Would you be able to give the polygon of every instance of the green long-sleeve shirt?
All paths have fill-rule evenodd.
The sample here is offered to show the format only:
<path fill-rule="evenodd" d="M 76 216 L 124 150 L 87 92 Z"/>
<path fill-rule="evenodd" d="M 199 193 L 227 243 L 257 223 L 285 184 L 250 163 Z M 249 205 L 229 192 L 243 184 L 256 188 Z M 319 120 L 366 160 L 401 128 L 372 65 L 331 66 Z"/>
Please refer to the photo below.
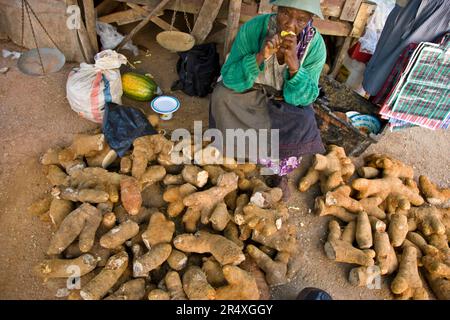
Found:
<path fill-rule="evenodd" d="M 224 85 L 229 88 L 237 92 L 244 92 L 252 87 L 259 73 L 264 70 L 264 63 L 258 66 L 256 59 L 257 53 L 261 51 L 263 45 L 267 34 L 269 18 L 273 14 L 266 14 L 257 16 L 248 21 L 240 28 L 227 59 L 221 70 Z M 318 83 L 321 72 L 326 59 L 326 48 L 322 37 L 316 29 L 315 35 L 311 41 L 303 63 L 297 73 L 291 79 L 288 70 L 285 70 L 284 76 L 283 95 L 286 102 L 298 106 L 306 106 L 315 101 L 319 94 Z"/>

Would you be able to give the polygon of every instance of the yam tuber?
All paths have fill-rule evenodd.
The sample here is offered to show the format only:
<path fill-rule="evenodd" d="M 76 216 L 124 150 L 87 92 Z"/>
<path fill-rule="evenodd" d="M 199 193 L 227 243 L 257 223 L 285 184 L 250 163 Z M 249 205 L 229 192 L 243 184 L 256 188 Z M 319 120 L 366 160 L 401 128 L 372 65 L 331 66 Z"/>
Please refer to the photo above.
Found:
<path fill-rule="evenodd" d="M 186 295 L 190 300 L 214 300 L 216 297 L 216 292 L 214 288 L 208 283 L 206 276 L 200 268 L 196 266 L 190 266 L 186 271 L 183 276 L 183 288 Z"/>
<path fill-rule="evenodd" d="M 327 192 L 325 198 L 325 204 L 328 206 L 336 206 L 341 207 L 352 213 L 357 213 L 363 210 L 363 208 L 360 202 L 350 197 L 351 189 L 349 186 L 341 186 L 335 190 Z"/>
<path fill-rule="evenodd" d="M 387 177 L 406 178 L 412 179 L 414 175 L 414 169 L 410 166 L 409 166 L 398 160 L 383 154 L 373 154 L 363 158 L 367 166 L 377 168 L 383 171 L 383 177 Z"/>
<path fill-rule="evenodd" d="M 415 247 L 406 247 L 403 252 L 399 266 L 398 272 L 391 284 L 391 289 L 393 293 L 399 295 L 403 294 L 409 290 L 416 291 L 424 291 L 423 286 L 421 278 L 420 279 L 417 263 L 417 253 Z"/>
<path fill-rule="evenodd" d="M 69 200 L 69 201 L 78 202 L 100 203 L 105 202 L 109 200 L 109 194 L 103 190 L 93 189 L 75 189 L 71 187 L 57 186 L 52 189 L 52 195 L 58 199 Z"/>
<path fill-rule="evenodd" d="M 224 276 L 223 270 L 221 264 L 214 259 L 213 257 L 208 257 L 210 258 L 203 258 L 202 270 L 205 274 L 207 278 L 208 283 L 214 287 L 218 287 L 223 286 L 226 284 L 226 280 Z"/>
<path fill-rule="evenodd" d="M 438 206 L 449 207 L 450 205 L 450 188 L 440 188 L 427 177 L 422 175 L 419 178 L 419 186 L 421 191 L 428 203 Z"/>
<path fill-rule="evenodd" d="M 80 241 L 79 245 L 81 252 L 88 252 L 92 247 L 95 237 L 95 233 L 101 222 L 101 213 L 98 209 L 87 203 L 85 203 L 70 213 L 62 222 L 59 228 L 51 240 L 47 253 L 49 255 L 60 254 L 79 236 Z"/>
<path fill-rule="evenodd" d="M 266 236 L 270 236 L 279 230 L 288 217 L 288 211 L 286 206 L 281 204 L 274 208 L 270 209 L 265 209 L 261 208 L 254 204 L 251 203 L 243 208 L 243 215 L 235 214 L 234 219 L 235 223 L 239 225 L 245 225 L 249 228 Z"/>
<path fill-rule="evenodd" d="M 192 165 L 186 165 L 183 169 L 181 174 L 183 178 L 183 180 L 198 188 L 201 188 L 207 183 L 208 179 L 208 171 L 204 170 L 199 167 Z"/>
<path fill-rule="evenodd" d="M 283 195 L 281 188 L 276 187 L 272 188 L 268 187 L 262 180 L 257 178 L 251 179 L 253 192 L 251 197 L 250 202 L 261 208 L 268 208 L 273 206 L 280 201 Z"/>
<path fill-rule="evenodd" d="M 230 240 L 236 244 L 240 249 L 243 249 L 244 245 L 244 243 L 240 240 L 239 235 L 239 229 L 237 225 L 232 221 L 229 221 L 226 227 L 223 231 L 224 236 L 229 240 Z"/>
<path fill-rule="evenodd" d="M 265 274 L 259 267 L 253 259 L 246 253 L 246 259 L 238 266 L 242 269 L 248 272 L 252 275 L 256 282 L 258 288 L 259 296 L 259 300 L 270 300 L 270 289 L 265 278 Z"/>
<path fill-rule="evenodd" d="M 159 165 L 153 165 L 149 167 L 148 167 L 139 180 L 139 182 L 143 188 L 146 186 L 151 185 L 155 183 L 163 180 L 166 174 L 166 171 L 164 167 Z"/>
<path fill-rule="evenodd" d="M 358 216 L 356 222 L 356 241 L 360 249 L 367 249 L 371 248 L 373 244 L 372 231 L 372 230 L 369 218 L 366 212 L 362 211 L 357 214 L 359 215 Z"/>
<path fill-rule="evenodd" d="M 237 182 L 238 176 L 234 173 L 226 173 L 219 178 L 218 184 L 215 186 L 207 190 L 191 194 L 184 198 L 183 203 L 186 207 L 189 207 L 192 212 L 200 214 L 202 224 L 208 224 L 212 212 L 218 203 L 222 202 L 225 196 L 237 188 Z M 186 221 L 191 225 L 195 225 L 197 216 L 197 215 L 193 213 L 191 221 Z"/>
<path fill-rule="evenodd" d="M 317 197 L 315 200 L 315 206 L 314 206 L 316 214 L 320 216 L 332 215 L 333 216 L 345 222 L 349 222 L 355 220 L 357 216 L 356 215 L 349 212 L 345 209 L 341 207 L 335 206 L 327 206 L 325 203 L 324 197 Z"/>
<path fill-rule="evenodd" d="M 227 209 L 227 205 L 223 202 L 217 204 L 211 215 L 210 219 L 213 229 L 217 231 L 223 231 L 227 225 L 231 218 L 231 217 Z"/>
<path fill-rule="evenodd" d="M 442 220 L 443 216 L 443 212 L 442 209 L 439 209 L 434 206 L 421 206 L 423 207 L 411 208 L 408 213 L 408 219 L 409 223 L 413 225 L 413 229 L 420 229 L 425 236 L 429 236 L 433 234 L 443 235 L 446 234 L 446 228 Z"/>
<path fill-rule="evenodd" d="M 138 180 L 134 178 L 130 177 L 123 177 L 120 182 L 121 197 L 122 205 L 130 215 L 134 215 L 138 214 L 142 204 L 142 198 L 140 186 Z"/>
<path fill-rule="evenodd" d="M 162 135 L 152 135 L 142 136 L 135 139 L 133 143 L 132 162 L 132 167 L 131 171 L 134 178 L 139 179 L 141 178 L 145 171 L 149 162 L 156 159 L 159 154 L 163 154 L 168 155 L 173 148 L 173 142 L 169 141 Z"/>
<path fill-rule="evenodd" d="M 345 229 L 340 238 L 336 240 L 337 234 L 335 224 L 330 224 L 331 229 L 329 230 L 332 234 L 329 241 L 326 242 L 324 247 L 327 257 L 338 262 L 342 262 L 356 264 L 363 266 L 370 266 L 374 265 L 373 259 L 375 256 L 375 252 L 372 250 L 361 250 L 356 248 L 352 246 L 352 242 L 344 238 Z M 353 225 L 350 232 L 354 233 L 356 227 L 357 226 Z M 345 235 L 348 239 L 350 236 Z M 353 233 L 352 235 L 350 237 L 353 237 Z"/>
<path fill-rule="evenodd" d="M 374 231 L 374 248 L 376 255 L 376 259 L 378 267 L 379 265 L 381 275 L 391 274 L 398 268 L 398 264 L 397 257 L 395 253 L 394 249 L 389 240 L 389 236 L 386 232 Z"/>
<path fill-rule="evenodd" d="M 403 242 L 406 238 L 406 236 L 408 232 L 408 220 L 406 216 L 401 214 L 394 214 L 391 216 L 391 220 L 389 224 L 388 231 L 389 237 L 393 246 L 397 247 L 401 246 Z"/>
<path fill-rule="evenodd" d="M 102 150 L 95 153 L 89 156 L 86 156 L 86 160 L 88 164 L 89 167 L 99 167 L 106 168 L 110 166 L 116 160 L 118 156 L 116 152 L 105 142 L 104 148 Z"/>
<path fill-rule="evenodd" d="M 233 242 L 222 236 L 209 233 L 205 231 L 199 231 L 194 234 L 182 234 L 177 236 L 173 241 L 174 246 L 179 250 L 184 252 L 205 253 L 211 253 L 217 261 L 223 265 L 230 264 L 237 265 L 245 259 L 244 255 L 239 247 Z"/>
<path fill-rule="evenodd" d="M 166 287 L 170 295 L 171 300 L 186 300 L 187 298 L 183 289 L 183 285 L 180 277 L 178 273 L 174 271 L 169 271 L 166 275 L 164 280 L 165 282 Z"/>
<path fill-rule="evenodd" d="M 175 231 L 175 226 L 174 222 L 166 218 L 162 212 L 156 212 L 150 217 L 150 221 L 147 230 L 142 234 L 142 238 L 145 245 L 149 249 L 153 246 L 160 243 L 171 243 L 173 235 Z"/>
<path fill-rule="evenodd" d="M 358 172 L 359 177 L 369 179 L 377 178 L 380 174 L 380 172 L 377 168 L 371 167 L 361 167 L 357 169 L 357 174 Z"/>
<path fill-rule="evenodd" d="M 128 264 L 128 254 L 124 251 L 123 251 L 109 258 L 107 263 L 100 273 L 89 282 L 81 289 L 80 293 L 81 297 L 85 300 L 98 300 L 104 297 L 108 292 L 115 284 L 127 268 Z"/>
<path fill-rule="evenodd" d="M 167 260 L 167 262 L 172 269 L 178 271 L 182 270 L 187 264 L 188 259 L 185 253 L 175 249 L 172 249 L 172 251 L 170 255 Z"/>
<path fill-rule="evenodd" d="M 382 220 L 386 218 L 386 213 L 381 209 L 379 207 L 383 201 L 383 199 L 379 197 L 370 197 L 359 200 L 360 205 L 361 204 L 362 208 L 368 215 Z"/>
<path fill-rule="evenodd" d="M 275 286 L 287 283 L 286 275 L 287 271 L 287 265 L 289 258 L 289 253 L 283 252 L 279 252 L 275 258 L 275 260 L 273 260 L 267 255 L 256 247 L 252 245 L 249 245 L 245 248 L 248 254 L 265 273 L 267 283 L 271 286 Z"/>
<path fill-rule="evenodd" d="M 134 277 L 147 277 L 149 272 L 157 268 L 163 264 L 167 260 L 170 255 L 172 250 L 172 245 L 165 243 L 161 243 L 154 246 L 145 254 L 139 257 L 134 261 L 133 266 L 133 271 Z"/>
<path fill-rule="evenodd" d="M 51 148 L 46 151 L 41 157 L 40 159 L 40 163 L 44 165 L 58 165 L 60 164 L 58 156 L 62 149 L 59 147 L 54 147 L 56 148 Z"/>
<path fill-rule="evenodd" d="M 402 181 L 398 178 L 394 177 L 386 177 L 379 179 L 366 179 L 362 178 L 356 179 L 352 182 L 352 186 L 355 190 L 359 191 L 359 199 L 366 198 L 372 196 L 380 196 L 384 201 L 390 193 L 398 193 L 402 195 L 407 198 L 410 203 L 416 206 L 421 206 L 424 202 L 423 198 L 417 193 L 413 191 L 408 187 L 404 185 Z"/>
<path fill-rule="evenodd" d="M 185 180 L 184 180 L 182 175 L 180 174 L 176 175 L 168 174 L 164 177 L 163 181 L 164 185 L 181 185 L 185 183 Z"/>
<path fill-rule="evenodd" d="M 47 213 L 51 207 L 51 205 L 52 201 L 53 201 L 51 196 L 47 196 L 31 204 L 27 209 L 28 213 L 32 215 L 36 216 L 42 219 Z"/>
<path fill-rule="evenodd" d="M 373 265 L 375 266 L 362 266 L 351 269 L 349 276 L 349 281 L 352 285 L 357 286 L 364 286 L 369 288 L 374 285 L 381 276 L 380 267 Z"/>
<path fill-rule="evenodd" d="M 39 275 L 46 279 L 53 278 L 59 278 L 80 277 L 94 270 L 97 265 L 97 261 L 92 254 L 83 254 L 76 258 L 72 259 L 47 259 L 40 263 L 37 267 L 37 271 Z"/>
<path fill-rule="evenodd" d="M 69 182 L 69 177 L 59 166 L 55 165 L 49 165 L 47 169 L 47 173 L 46 176 L 49 181 L 51 185 L 55 186 L 60 185 L 64 186 L 68 186 Z"/>
<path fill-rule="evenodd" d="M 145 295 L 145 283 L 144 279 L 134 279 L 125 283 L 116 291 L 112 294 L 106 297 L 104 300 L 142 300 Z"/>
<path fill-rule="evenodd" d="M 100 245 L 105 248 L 112 249 L 116 248 L 124 243 L 129 239 L 133 238 L 139 231 L 139 225 L 135 222 L 131 220 L 128 220 L 115 227 L 100 238 Z"/>
<path fill-rule="evenodd" d="M 321 189 L 324 194 L 335 189 L 341 185 L 353 175 L 355 168 L 351 160 L 346 156 L 343 148 L 333 145 L 329 145 L 328 152 L 326 155 L 316 154 L 313 161 L 312 166 L 308 171 L 305 177 L 300 180 L 299 190 L 303 192 L 308 190 L 313 185 L 320 180 Z"/>
<path fill-rule="evenodd" d="M 130 156 L 125 156 L 121 158 L 120 163 L 120 170 L 119 172 L 123 174 L 127 174 L 131 172 L 132 165 L 132 161 Z"/>
<path fill-rule="evenodd" d="M 161 289 L 153 289 L 155 290 L 151 290 L 148 295 L 148 300 L 170 300 L 170 294 L 167 292 Z"/>
<path fill-rule="evenodd" d="M 164 192 L 163 197 L 164 201 L 169 203 L 167 210 L 167 214 L 171 217 L 176 217 L 184 210 L 185 206 L 183 202 L 184 198 L 193 193 L 197 191 L 196 187 L 188 183 L 178 186 L 169 188 Z"/>
<path fill-rule="evenodd" d="M 100 151 L 104 149 L 105 143 L 105 138 L 103 134 L 90 135 L 88 134 L 77 134 L 74 139 L 70 146 L 62 150 L 58 154 L 58 158 L 59 162 L 74 160 L 79 157 L 84 156 L 91 156 Z"/>
<path fill-rule="evenodd" d="M 223 273 L 226 280 L 228 284 L 217 289 L 216 292 L 216 299 L 221 300 L 258 300 L 260 296 L 257 284 L 255 279 L 252 274 L 236 266 L 223 266 Z"/>

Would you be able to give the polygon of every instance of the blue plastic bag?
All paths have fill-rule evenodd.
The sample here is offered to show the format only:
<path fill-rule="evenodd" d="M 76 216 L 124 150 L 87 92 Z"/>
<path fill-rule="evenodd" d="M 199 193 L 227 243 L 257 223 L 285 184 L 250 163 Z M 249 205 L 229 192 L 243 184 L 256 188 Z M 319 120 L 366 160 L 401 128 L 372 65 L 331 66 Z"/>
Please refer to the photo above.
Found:
<path fill-rule="evenodd" d="M 119 157 L 123 157 L 130 148 L 136 138 L 147 135 L 157 134 L 157 132 L 149 122 L 144 114 L 141 110 L 131 107 L 115 104 L 117 103 L 108 103 L 105 109 L 105 113 L 103 121 L 103 132 L 108 145 L 117 153 Z"/>

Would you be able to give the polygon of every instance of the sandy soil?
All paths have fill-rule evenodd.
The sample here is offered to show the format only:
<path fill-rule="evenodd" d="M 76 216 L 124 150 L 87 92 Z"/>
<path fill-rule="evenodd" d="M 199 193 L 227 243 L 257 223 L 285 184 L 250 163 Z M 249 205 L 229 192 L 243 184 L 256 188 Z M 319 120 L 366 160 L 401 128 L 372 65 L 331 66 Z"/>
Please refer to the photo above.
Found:
<path fill-rule="evenodd" d="M 60 73 L 39 77 L 25 76 L 18 71 L 14 61 L 0 57 L 0 68 L 6 66 L 10 68 L 7 74 L 0 75 L 0 216 L 0 266 L 0 299 L 55 299 L 56 290 L 64 286 L 64 282 L 52 281 L 45 284 L 35 276 L 32 269 L 44 256 L 52 230 L 36 218 L 28 216 L 26 209 L 32 202 L 40 198 L 49 187 L 38 160 L 40 155 L 51 146 L 68 144 L 76 133 L 94 129 L 96 125 L 77 116 L 70 108 L 65 96 L 65 84 L 68 73 L 73 65 L 67 64 Z M 327 290 L 336 299 L 387 299 L 392 298 L 384 281 L 380 290 L 351 287 L 346 279 L 350 266 L 335 263 L 327 259 L 323 251 L 323 245 L 326 234 L 327 219 L 314 216 L 310 211 L 317 188 L 302 195 L 293 189 L 306 166 L 295 172 L 291 178 L 292 198 L 290 202 L 291 211 L 300 225 L 300 239 L 302 266 L 295 280 L 289 284 L 273 289 L 274 299 L 293 299 L 302 288 L 312 286 Z M 379 143 L 370 147 L 365 153 L 384 152 L 415 166 L 417 175 L 424 174 L 443 185 L 450 185 L 450 131 L 433 131 L 416 128 L 386 135 Z M 156 32 L 147 30 L 139 34 L 135 42 L 144 45 L 150 50 L 151 56 L 145 56 L 145 49 L 139 57 L 132 57 L 130 61 L 143 61 L 137 67 L 151 73 L 164 91 L 168 93 L 171 83 L 176 79 L 175 66 L 177 55 L 167 52 L 152 41 Z M 193 120 L 203 120 L 206 126 L 208 113 L 208 99 L 193 98 L 176 91 L 182 105 L 173 120 L 163 124 L 169 128 L 183 127 L 192 128 Z M 124 99 L 123 103 L 142 107 L 147 113 L 151 112 L 148 106 Z M 0 42 L 0 48 L 19 49 L 10 43 Z"/>

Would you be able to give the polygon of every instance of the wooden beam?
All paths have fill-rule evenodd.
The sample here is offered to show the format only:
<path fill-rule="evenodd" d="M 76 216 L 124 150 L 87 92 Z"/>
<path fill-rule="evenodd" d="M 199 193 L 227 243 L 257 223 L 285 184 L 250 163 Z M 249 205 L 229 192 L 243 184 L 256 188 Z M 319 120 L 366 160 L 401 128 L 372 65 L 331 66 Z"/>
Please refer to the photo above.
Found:
<path fill-rule="evenodd" d="M 113 23 L 117 23 L 118 25 L 122 25 L 142 20 L 146 17 L 133 9 L 128 10 L 113 13 L 99 18 L 99 21 L 110 24 Z"/>
<path fill-rule="evenodd" d="M 238 32 L 239 27 L 240 13 L 241 5 L 243 0 L 230 0 L 229 5 L 229 11 L 227 24 L 225 41 L 224 48 L 224 52 L 223 56 L 226 57 L 231 48 L 233 42 Z"/>
<path fill-rule="evenodd" d="M 324 35 L 343 36 L 348 36 L 353 28 L 349 22 L 341 21 L 322 20 L 318 18 L 314 18 L 314 26 L 318 29 L 320 33 Z"/>
<path fill-rule="evenodd" d="M 335 78 L 339 72 L 346 54 L 350 46 L 352 39 L 352 37 L 346 37 L 344 42 L 339 51 L 335 59 L 332 70 L 330 74 L 330 77 Z"/>
<path fill-rule="evenodd" d="M 200 11 L 196 22 L 194 26 L 191 34 L 193 35 L 196 40 L 196 44 L 202 44 L 210 32 L 213 26 L 213 24 L 221 7 L 223 0 L 205 0 L 202 7 Z"/>
<path fill-rule="evenodd" d="M 96 10 L 97 17 L 108 15 L 109 13 L 113 12 L 115 8 L 119 5 L 119 2 L 112 0 L 103 0 L 102 2 L 95 7 L 95 12 Z"/>
<path fill-rule="evenodd" d="M 152 11 L 149 15 L 136 26 L 122 41 L 117 47 L 117 51 L 118 50 L 124 46 L 127 42 L 133 38 L 135 34 L 141 30 L 144 26 L 148 24 L 148 23 L 156 14 L 158 12 L 171 0 L 162 0 Z"/>
<path fill-rule="evenodd" d="M 342 12 L 340 16 L 340 20 L 348 21 L 353 22 L 355 19 L 360 7 L 362 0 L 346 0 L 345 4 L 342 10 Z"/>
<path fill-rule="evenodd" d="M 273 6 L 270 2 L 270 0 L 260 0 L 259 6 L 258 9 L 258 14 L 265 14 L 270 13 L 272 12 L 272 8 Z"/>
<path fill-rule="evenodd" d="M 99 51 L 97 39 L 96 26 L 96 16 L 94 6 L 94 0 L 83 0 L 84 13 L 85 17 L 86 28 L 90 43 L 91 43 L 92 48 L 95 52 Z"/>
<path fill-rule="evenodd" d="M 376 3 L 372 2 L 363 2 L 361 5 L 353 24 L 353 28 L 351 32 L 350 36 L 358 38 L 362 36 L 365 30 L 366 25 L 369 18 L 373 13 L 376 7 Z"/>
<path fill-rule="evenodd" d="M 339 17 L 341 13 L 345 3 L 345 0 L 321 0 L 321 6 L 322 12 L 324 16 L 337 17 Z"/>
<path fill-rule="evenodd" d="M 171 29 L 171 25 L 162 19 L 156 16 L 150 20 L 152 22 L 158 26 L 162 29 L 166 31 L 172 30 L 173 31 L 178 31 L 180 30 L 175 27 L 173 25 Z M 143 16 L 145 16 L 151 12 L 151 10 L 146 7 L 131 3 L 127 3 L 128 6 Z"/>

